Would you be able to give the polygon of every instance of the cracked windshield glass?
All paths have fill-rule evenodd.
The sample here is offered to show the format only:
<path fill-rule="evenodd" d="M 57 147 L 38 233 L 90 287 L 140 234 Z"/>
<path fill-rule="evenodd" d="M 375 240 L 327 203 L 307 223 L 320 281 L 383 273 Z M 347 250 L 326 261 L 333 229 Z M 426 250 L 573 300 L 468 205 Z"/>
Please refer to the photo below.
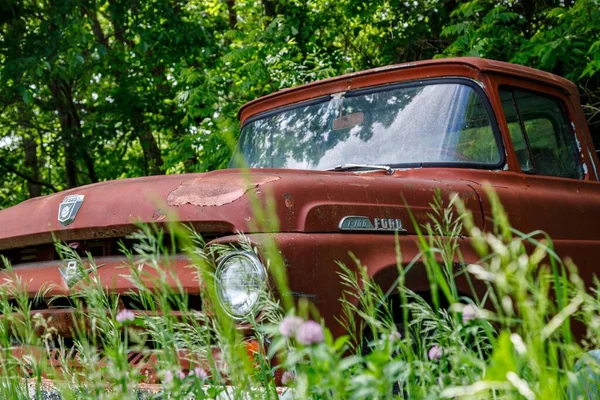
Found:
<path fill-rule="evenodd" d="M 434 83 L 399 87 L 381 88 L 336 94 L 325 99 L 265 114 L 249 122 L 243 127 L 237 150 L 229 167 L 273 168 L 326 170 L 341 164 L 376 164 L 402 167 L 446 165 L 467 166 L 494 166 L 500 164 L 501 158 L 491 121 L 480 94 L 468 85 L 459 83 Z"/>

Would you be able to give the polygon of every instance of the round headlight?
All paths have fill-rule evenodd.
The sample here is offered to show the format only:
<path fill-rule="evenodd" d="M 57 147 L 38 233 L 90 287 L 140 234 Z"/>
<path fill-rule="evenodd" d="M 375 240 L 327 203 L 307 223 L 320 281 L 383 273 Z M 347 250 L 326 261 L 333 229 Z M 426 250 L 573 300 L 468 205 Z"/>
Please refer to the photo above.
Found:
<path fill-rule="evenodd" d="M 228 314 L 233 317 L 238 319 L 243 318 L 255 312 L 262 293 L 265 287 L 265 279 L 266 273 L 263 265 L 260 261 L 257 256 L 249 252 L 236 252 L 225 256 L 219 263 L 215 275 L 215 279 L 216 291 L 221 305 Z"/>

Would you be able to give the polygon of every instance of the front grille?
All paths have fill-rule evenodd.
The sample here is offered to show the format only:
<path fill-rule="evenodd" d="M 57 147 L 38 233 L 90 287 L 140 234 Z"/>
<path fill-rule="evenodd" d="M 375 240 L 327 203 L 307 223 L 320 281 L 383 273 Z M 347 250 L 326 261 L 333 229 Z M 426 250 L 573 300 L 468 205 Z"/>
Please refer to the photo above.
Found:
<path fill-rule="evenodd" d="M 71 298 L 65 297 L 52 297 L 44 298 L 36 296 L 37 297 L 31 297 L 27 299 L 27 305 L 21 304 L 16 298 L 6 298 L 6 305 L 0 306 L 0 316 L 6 312 L 13 312 L 24 309 L 26 307 L 31 311 L 37 311 L 61 309 L 75 308 L 74 302 Z"/>
<path fill-rule="evenodd" d="M 49 366 L 55 368 L 59 371 L 67 366 L 73 369 L 80 369 L 87 362 L 84 356 L 74 347 L 62 350 L 58 348 L 48 350 L 36 347 L 28 346 L 17 346 L 11 349 L 12 355 L 17 358 L 35 359 L 40 360 L 44 357 L 48 362 Z M 127 356 L 127 362 L 141 373 L 143 383 L 157 383 L 160 381 L 158 376 L 159 358 L 156 352 L 150 351 L 129 350 Z M 182 372 L 187 375 L 193 366 L 200 366 L 209 372 L 211 367 L 206 358 L 185 350 L 179 350 L 176 355 Z M 212 358 L 220 362 L 221 358 L 219 349 L 212 349 L 213 354 Z M 104 356 L 98 362 L 99 365 L 107 364 L 113 361 L 108 357 Z M 35 377 L 33 369 L 20 370 L 26 376 Z"/>
<path fill-rule="evenodd" d="M 121 246 L 128 248 L 133 248 L 135 241 L 127 238 L 112 238 L 107 239 L 75 241 L 69 242 L 70 246 L 84 258 L 88 253 L 93 257 L 101 257 L 105 256 L 122 255 Z M 5 256 L 11 265 L 14 266 L 22 263 L 52 261 L 61 259 L 54 244 L 50 243 L 36 246 L 12 249 L 2 251 L 1 254 Z"/>
<path fill-rule="evenodd" d="M 123 248 L 133 250 L 138 240 L 125 237 L 71 241 L 66 243 L 72 248 L 84 259 L 89 253 L 93 258 L 97 257 L 118 256 L 123 255 Z M 53 242 L 48 244 L 4 250 L 0 251 L 0 255 L 5 256 L 11 266 L 15 266 L 19 264 L 26 263 L 52 261 L 61 259 Z M 164 248 L 172 254 L 182 252 L 183 249 L 173 248 L 174 244 L 167 238 L 164 243 Z M 222 235 L 210 234 L 212 235 L 203 235 L 207 242 Z M 5 267 L 0 260 L 0 269 Z"/>
<path fill-rule="evenodd" d="M 23 299 L 18 295 L 19 301 L 12 297 L 5 298 L 0 305 L 0 320 L 9 321 L 9 326 L 18 326 L 22 308 L 28 308 L 35 317 L 31 323 L 35 325 L 36 334 L 47 337 L 53 348 L 63 342 L 68 349 L 74 337 L 74 327 L 82 327 L 86 330 L 93 329 L 93 312 L 89 309 L 82 292 L 78 292 L 64 281 L 66 262 L 61 259 L 53 243 L 0 251 L 8 260 L 14 268 L 10 271 L 2 271 L 1 275 L 7 280 L 13 279 L 23 285 L 23 295 L 30 298 Z M 98 268 L 96 272 L 100 284 L 111 298 L 110 302 L 117 314 L 122 310 L 130 310 L 139 315 L 159 316 L 168 315 L 180 321 L 189 321 L 189 318 L 200 318 L 197 313 L 203 310 L 196 270 L 190 267 L 190 261 L 176 245 L 165 244 L 166 251 L 171 254 L 168 259 L 161 257 L 161 267 L 174 269 L 178 282 L 168 283 L 173 293 L 186 292 L 184 296 L 169 295 L 169 309 L 164 311 L 152 296 L 146 296 L 147 301 L 142 302 L 135 292 L 137 287 L 124 277 L 131 261 L 123 255 L 123 249 L 133 250 L 138 243 L 135 239 L 121 237 L 90 240 L 73 241 L 66 243 L 81 256 L 83 268 L 90 266 L 85 259 L 90 253 Z M 153 380 L 151 362 L 140 354 L 131 353 L 131 363 L 136 365 L 143 374 L 150 374 L 149 380 Z M 37 326 L 40 316 L 46 321 L 44 326 Z M 49 358 L 58 361 L 58 352 Z M 155 277 L 150 267 L 147 276 Z M 154 287 L 149 280 L 148 289 L 152 291 Z M 140 271 L 142 263 L 133 265 Z M 1 295 L 12 296 L 8 290 Z M 151 348 L 153 343 L 149 341 L 145 346 Z M 27 301 L 27 307 L 18 302 Z M 165 242 L 169 242 L 170 237 L 166 235 Z M 8 313 L 14 313 L 9 318 Z"/>
<path fill-rule="evenodd" d="M 76 306 L 74 299 L 67 297 L 58 297 L 46 298 L 36 297 L 36 298 L 27 298 L 29 310 L 36 311 L 66 309 L 70 309 L 74 310 Z M 187 294 L 184 297 L 176 296 L 169 297 L 169 311 L 183 312 L 184 311 L 202 311 L 202 300 L 200 294 Z M 151 303 L 141 301 L 139 296 L 131 295 L 118 295 L 118 308 L 123 309 L 146 312 L 161 311 L 161 306 L 150 299 Z M 14 297 L 7 300 L 8 312 L 14 312 L 22 308 L 18 301 Z M 84 302 L 84 298 L 78 297 L 76 301 L 80 304 Z M 4 314 L 6 305 L 0 308 L 0 315 Z"/>
<path fill-rule="evenodd" d="M 179 301 L 174 300 L 180 296 L 174 296 L 169 298 L 169 311 L 202 311 L 202 302 L 200 294 L 188 294 Z M 125 309 L 139 311 L 149 311 L 160 310 L 160 305 L 155 303 L 142 302 L 138 296 L 121 295 L 119 298 L 120 305 Z M 187 310 L 183 307 L 181 307 L 182 303 L 187 305 Z"/>
<path fill-rule="evenodd" d="M 27 301 L 28 304 L 26 305 L 31 311 L 44 310 L 49 308 L 48 302 L 43 299 L 39 298 L 28 298 Z M 14 298 L 6 299 L 7 304 L 0 307 L 0 315 L 6 312 L 12 312 L 16 310 L 26 307 Z"/>

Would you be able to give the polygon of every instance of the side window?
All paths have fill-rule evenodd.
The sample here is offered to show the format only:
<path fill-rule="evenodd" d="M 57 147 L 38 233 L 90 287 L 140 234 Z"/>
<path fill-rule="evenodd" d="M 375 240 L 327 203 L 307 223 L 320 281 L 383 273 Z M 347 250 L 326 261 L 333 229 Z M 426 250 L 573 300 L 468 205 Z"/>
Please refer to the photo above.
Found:
<path fill-rule="evenodd" d="M 518 161 L 522 170 L 529 173 L 570 178 L 583 178 L 583 170 L 580 162 L 574 135 L 571 129 L 562 104 L 556 99 L 537 93 L 518 89 L 502 88 L 500 94 L 503 108 Z"/>

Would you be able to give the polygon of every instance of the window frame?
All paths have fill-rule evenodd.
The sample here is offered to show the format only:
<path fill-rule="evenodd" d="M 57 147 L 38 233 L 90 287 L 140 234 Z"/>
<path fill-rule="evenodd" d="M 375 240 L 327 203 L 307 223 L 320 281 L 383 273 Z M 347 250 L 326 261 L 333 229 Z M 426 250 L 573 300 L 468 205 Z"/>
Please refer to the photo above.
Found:
<path fill-rule="evenodd" d="M 443 77 L 420 79 L 361 88 L 349 90 L 344 93 L 344 97 L 351 97 L 365 95 L 376 92 L 383 92 L 397 89 L 438 84 L 460 84 L 468 86 L 478 94 L 488 115 L 492 131 L 498 150 L 499 160 L 497 164 L 479 163 L 475 162 L 471 163 L 441 162 L 411 163 L 394 164 L 389 166 L 393 168 L 461 168 L 491 170 L 503 170 L 507 164 L 507 152 L 499 125 L 498 119 L 488 94 L 484 88 L 482 83 L 474 79 L 460 76 L 450 76 L 448 77 Z M 243 125 L 240 128 L 240 136 L 242 131 L 248 124 L 274 115 L 283 112 L 307 106 L 319 104 L 330 100 L 335 93 L 331 93 L 326 95 L 265 111 L 257 114 L 245 120 Z"/>
<path fill-rule="evenodd" d="M 574 126 L 571 109 L 565 101 L 563 97 L 533 88 L 520 86 L 507 83 L 501 83 L 496 87 L 498 99 L 502 99 L 500 93 L 503 91 L 510 92 L 512 103 L 515 109 L 519 126 L 525 142 L 530 161 L 533 167 L 533 171 L 524 170 L 520 164 L 517 157 L 505 110 L 502 106 L 502 102 L 499 102 L 502 115 L 507 130 L 507 134 L 519 171 L 530 176 L 564 179 L 573 180 L 588 180 L 588 174 L 579 143 L 581 143 Z M 562 116 L 564 117 L 567 131 L 575 140 L 575 150 L 572 156 L 580 170 L 580 177 L 571 177 L 543 174 L 539 172 L 535 158 L 533 155 L 528 132 L 525 125 L 526 121 L 523 118 L 515 95 L 515 91 L 528 92 L 537 96 L 548 99 L 556 103 L 562 110 Z M 559 143 L 558 137 L 556 137 L 557 143 Z"/>

